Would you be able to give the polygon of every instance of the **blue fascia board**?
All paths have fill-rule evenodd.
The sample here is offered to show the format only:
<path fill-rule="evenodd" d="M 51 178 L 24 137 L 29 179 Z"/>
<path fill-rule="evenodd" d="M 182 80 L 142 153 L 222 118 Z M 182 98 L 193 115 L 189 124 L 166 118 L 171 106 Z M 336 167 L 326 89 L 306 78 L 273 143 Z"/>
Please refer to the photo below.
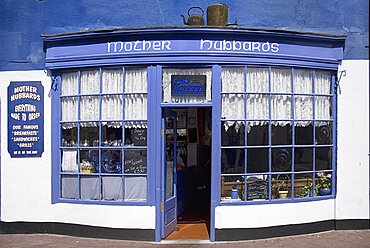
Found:
<path fill-rule="evenodd" d="M 76 67 L 132 64 L 133 63 L 149 64 L 190 63 L 210 64 L 217 63 L 251 63 L 272 62 L 272 64 L 293 65 L 300 64 L 304 67 L 310 67 L 328 69 L 336 69 L 339 61 L 343 59 L 343 52 L 345 37 L 303 33 L 292 33 L 281 31 L 251 30 L 242 29 L 176 28 L 115 30 L 107 32 L 96 32 L 64 34 L 52 36 L 43 36 L 46 52 L 46 69 L 54 69 Z M 323 68 L 322 64 L 329 64 Z M 283 63 L 279 62 L 285 60 Z"/>

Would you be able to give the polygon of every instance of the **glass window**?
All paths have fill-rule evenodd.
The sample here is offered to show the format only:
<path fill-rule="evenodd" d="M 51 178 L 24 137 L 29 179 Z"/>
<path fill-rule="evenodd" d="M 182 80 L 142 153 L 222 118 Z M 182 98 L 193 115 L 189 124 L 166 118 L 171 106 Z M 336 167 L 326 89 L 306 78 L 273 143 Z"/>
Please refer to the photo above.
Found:
<path fill-rule="evenodd" d="M 162 103 L 200 103 L 211 102 L 212 98 L 211 91 L 212 87 L 212 70 L 207 68 L 201 69 L 183 69 L 169 68 L 163 69 L 162 80 Z M 230 74 L 234 74 L 231 71 Z"/>
<path fill-rule="evenodd" d="M 61 137 L 60 144 L 60 178 L 61 182 L 60 199 L 70 199 L 94 201 L 98 202 L 105 201 L 121 202 L 126 201 L 147 201 L 147 93 L 147 69 L 137 69 L 115 68 L 113 69 L 96 69 L 62 73 L 60 133 Z"/>
<path fill-rule="evenodd" d="M 332 79 L 333 71 L 290 68 L 257 67 L 222 67 L 221 119 L 221 202 L 235 202 L 291 200 L 308 197 L 315 199 L 320 196 L 327 195 L 332 195 L 333 160 L 332 156 L 335 145 L 333 141 L 333 107 Z M 330 189 L 330 193 L 326 190 L 319 190 L 326 187 Z"/>

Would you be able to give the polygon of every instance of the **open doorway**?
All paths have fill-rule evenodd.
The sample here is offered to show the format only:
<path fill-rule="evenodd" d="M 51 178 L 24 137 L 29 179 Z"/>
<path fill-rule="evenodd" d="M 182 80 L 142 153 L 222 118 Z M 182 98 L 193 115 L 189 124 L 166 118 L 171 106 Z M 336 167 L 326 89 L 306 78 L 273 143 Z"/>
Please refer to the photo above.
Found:
<path fill-rule="evenodd" d="M 196 239 L 209 240 L 210 226 L 210 218 L 211 170 L 211 135 L 212 131 L 211 114 L 211 107 L 198 107 L 196 108 L 173 108 L 172 110 L 175 114 L 177 118 L 176 127 L 177 132 L 176 143 L 176 170 L 175 174 L 176 178 L 176 212 L 177 224 L 173 231 L 166 237 L 167 240 L 186 239 Z M 167 129 L 165 138 L 169 144 L 173 137 L 171 137 L 171 132 Z M 166 123 L 166 127 L 171 127 L 172 123 Z M 166 122 L 172 120 L 166 118 Z"/>

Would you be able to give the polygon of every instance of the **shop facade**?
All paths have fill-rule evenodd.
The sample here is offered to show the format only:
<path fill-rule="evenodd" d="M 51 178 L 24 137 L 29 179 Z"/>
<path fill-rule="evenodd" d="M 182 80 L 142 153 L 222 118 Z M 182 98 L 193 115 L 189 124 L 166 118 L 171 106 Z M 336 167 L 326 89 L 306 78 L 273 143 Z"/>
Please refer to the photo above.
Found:
<path fill-rule="evenodd" d="M 2 166 L 2 222 L 10 229 L 29 224 L 48 232 L 73 234 L 79 230 L 89 231 L 87 236 L 160 241 L 168 236 L 176 227 L 178 218 L 189 210 L 205 209 L 210 241 L 251 239 L 350 228 L 369 228 L 368 174 L 368 168 L 352 168 L 340 160 L 350 146 L 341 140 L 341 128 L 345 131 L 350 110 L 338 110 L 338 93 L 344 71 L 342 62 L 345 36 L 273 30 L 238 28 L 207 28 L 159 27 L 153 28 L 99 30 L 94 32 L 67 33 L 43 36 L 47 74 L 40 73 L 28 78 L 28 82 L 41 81 L 44 86 L 44 149 L 42 157 L 32 158 L 9 153 L 10 149 L 2 147 L 2 165 L 15 163 L 14 167 Z M 15 174 L 22 180 L 25 174 L 33 178 L 38 162 L 49 165 L 50 170 L 40 169 L 43 173 L 36 176 L 42 183 L 32 188 L 17 189 Z M 357 181 L 362 183 L 355 199 L 363 199 L 353 208 L 347 204 L 352 198 L 346 189 Z M 4 122 L 4 109 L 1 122 L 9 125 L 2 128 L 2 139 L 9 131 L 10 121 Z M 25 209 L 22 205 L 35 200 L 38 208 Z M 38 94 L 31 87 L 13 93 Z M 22 165 L 28 161 L 35 164 L 34 168 L 25 169 Z M 9 107 L 10 100 L 5 105 L 2 100 L 2 109 Z M 10 94 L 2 93 L 2 99 L 8 99 Z M 19 196 L 11 196 L 11 192 L 19 192 Z M 358 98 L 350 95 L 349 100 Z"/>

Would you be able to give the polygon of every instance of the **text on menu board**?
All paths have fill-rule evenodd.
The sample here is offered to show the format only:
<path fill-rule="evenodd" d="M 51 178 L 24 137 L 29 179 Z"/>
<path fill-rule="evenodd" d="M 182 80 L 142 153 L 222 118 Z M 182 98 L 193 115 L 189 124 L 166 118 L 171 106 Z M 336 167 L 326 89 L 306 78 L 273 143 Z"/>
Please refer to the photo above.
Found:
<path fill-rule="evenodd" d="M 8 89 L 8 151 L 12 157 L 40 157 L 43 152 L 44 146 L 44 89 L 41 82 L 10 82 Z"/>

